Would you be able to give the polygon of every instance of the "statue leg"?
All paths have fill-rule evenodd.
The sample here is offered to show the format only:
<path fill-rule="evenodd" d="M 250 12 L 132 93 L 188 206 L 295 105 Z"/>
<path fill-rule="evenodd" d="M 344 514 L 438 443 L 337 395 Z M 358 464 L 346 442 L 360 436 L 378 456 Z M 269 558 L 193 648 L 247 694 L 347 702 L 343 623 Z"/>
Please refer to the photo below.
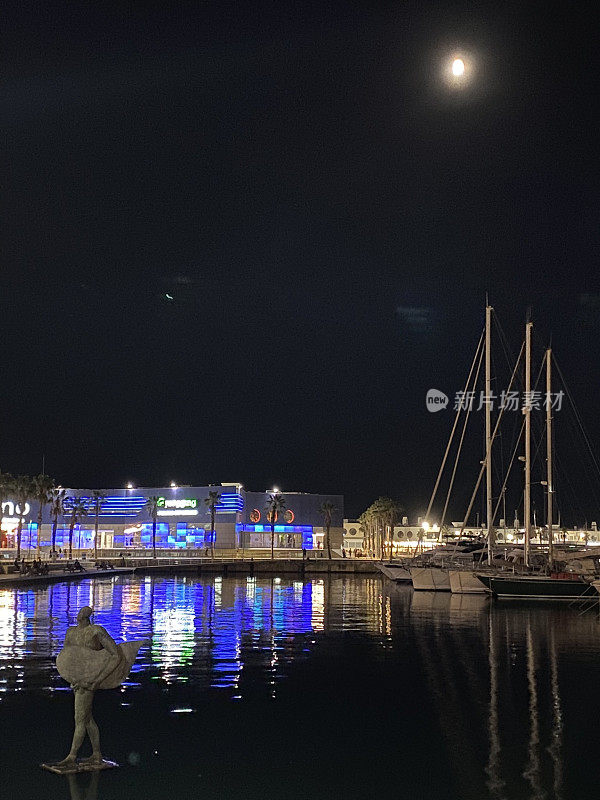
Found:
<path fill-rule="evenodd" d="M 58 764 L 67 766 L 76 762 L 77 755 L 85 737 L 88 724 L 92 718 L 91 712 L 94 693 L 90 690 L 78 688 L 74 692 L 74 706 L 75 728 L 71 748 L 67 757 Z"/>
<path fill-rule="evenodd" d="M 100 749 L 100 739 L 98 726 L 91 714 L 91 704 L 90 706 L 90 715 L 89 720 L 86 725 L 86 729 L 92 745 L 92 756 L 86 761 L 99 763 L 103 761 Z"/>

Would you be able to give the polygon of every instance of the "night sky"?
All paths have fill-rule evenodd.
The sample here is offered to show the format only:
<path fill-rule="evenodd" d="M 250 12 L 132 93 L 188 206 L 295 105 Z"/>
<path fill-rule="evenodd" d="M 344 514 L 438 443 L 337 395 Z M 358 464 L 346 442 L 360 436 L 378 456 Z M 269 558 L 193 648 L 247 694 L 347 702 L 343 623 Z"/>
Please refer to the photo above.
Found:
<path fill-rule="evenodd" d="M 600 319 L 598 180 L 598 16 L 584 3 L 225 2 L 132 4 L 18 3 L 3 5 L 0 98 L 2 121 L 1 312 L 3 390 L 0 402 L 0 468 L 15 473 L 47 472 L 66 486 L 160 485 L 173 480 L 194 485 L 237 480 L 253 491 L 270 488 L 345 494 L 347 513 L 356 514 L 381 493 L 395 496 L 413 514 L 424 510 L 451 423 L 451 411 L 428 414 L 424 394 L 432 386 L 453 395 L 463 384 L 482 326 L 487 291 L 513 351 L 518 351 L 528 308 L 535 323 L 536 358 L 551 339 L 595 449 L 600 443 L 597 408 Z M 600 514 L 599 479 L 586 469 L 572 521 Z M 459 51 L 474 65 L 470 85 L 457 92 L 443 83 L 442 68 Z M 481 455 L 481 432 L 474 428 L 475 447 L 458 489 L 468 495 Z M 564 423 L 566 472 L 584 464 Z M 453 518 L 465 510 L 460 497 Z"/>

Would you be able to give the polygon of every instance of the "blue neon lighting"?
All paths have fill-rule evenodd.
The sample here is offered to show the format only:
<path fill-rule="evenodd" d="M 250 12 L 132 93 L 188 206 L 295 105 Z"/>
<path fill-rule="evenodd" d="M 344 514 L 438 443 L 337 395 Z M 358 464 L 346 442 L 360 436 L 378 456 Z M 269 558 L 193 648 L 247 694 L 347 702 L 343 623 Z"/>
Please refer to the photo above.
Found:
<path fill-rule="evenodd" d="M 122 516 L 131 517 L 136 516 L 141 512 L 147 501 L 147 498 L 140 496 L 124 497 L 120 496 L 107 496 L 101 505 L 100 512 L 100 516 Z"/>
<path fill-rule="evenodd" d="M 117 496 L 107 496 L 101 501 L 99 512 L 99 517 L 112 517 L 116 516 L 127 517 L 133 517 L 138 515 L 148 500 L 143 496 L 133 496 L 129 497 Z M 78 498 L 86 504 L 88 508 L 88 516 L 95 516 L 95 500 L 93 496 L 82 496 Z M 68 497 L 65 501 L 65 508 L 68 514 L 73 505 L 75 497 Z"/>
<path fill-rule="evenodd" d="M 106 521 L 106 519 L 143 517 L 148 497 L 140 495 L 107 495 L 100 504 L 98 516 Z M 234 514 L 241 513 L 244 508 L 244 497 L 236 492 L 223 492 L 220 497 L 219 503 L 216 507 L 216 514 Z M 87 507 L 88 519 L 92 519 L 96 516 L 95 501 L 93 495 L 71 495 L 65 499 L 65 516 L 69 515 L 76 499 L 83 501 Z M 202 498 L 198 498 L 198 505 L 202 506 Z M 172 516 L 177 516 L 175 512 Z"/>
<path fill-rule="evenodd" d="M 219 503 L 216 507 L 216 513 L 240 513 L 244 507 L 244 500 L 242 496 L 235 493 L 226 493 L 221 495 Z"/>

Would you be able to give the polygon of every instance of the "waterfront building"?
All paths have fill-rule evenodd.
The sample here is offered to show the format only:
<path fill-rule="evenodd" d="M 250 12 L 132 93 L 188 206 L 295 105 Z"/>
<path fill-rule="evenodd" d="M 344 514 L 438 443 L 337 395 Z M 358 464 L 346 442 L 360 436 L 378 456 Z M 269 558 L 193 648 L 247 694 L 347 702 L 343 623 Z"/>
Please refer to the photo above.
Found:
<path fill-rule="evenodd" d="M 364 538 L 365 532 L 359 521 L 354 520 L 344 519 L 343 522 L 343 546 L 346 551 L 363 550 L 364 544 Z"/>
<path fill-rule="evenodd" d="M 97 490 L 104 496 L 100 504 L 98 519 L 98 547 L 103 550 L 144 549 L 152 547 L 152 521 L 147 504 L 149 498 L 157 497 L 156 547 L 161 549 L 178 550 L 201 550 L 211 546 L 211 529 L 210 512 L 204 501 L 212 490 L 220 495 L 215 517 L 215 545 L 216 549 L 271 548 L 271 527 L 267 503 L 272 492 L 249 492 L 236 482 L 202 487 L 182 486 L 107 489 Z M 341 548 L 343 529 L 343 496 L 312 494 L 297 492 L 280 492 L 285 501 L 285 508 L 275 519 L 275 548 L 323 549 L 324 530 L 321 506 L 326 501 L 333 504 L 331 539 L 333 548 Z M 64 550 L 68 545 L 71 510 L 76 499 L 81 499 L 87 505 L 88 513 L 73 529 L 73 548 L 77 550 L 93 549 L 95 522 L 94 489 L 66 489 L 65 514 L 57 519 L 56 548 Z M 15 499 L 9 498 L 3 503 L 0 530 L 0 548 L 15 548 L 19 517 L 23 518 L 21 550 L 35 550 L 38 546 L 37 503 L 25 503 L 22 513 Z M 43 508 L 40 549 L 50 550 L 53 523 L 50 507 Z"/>
<path fill-rule="evenodd" d="M 394 525 L 394 552 L 398 555 L 408 555 L 423 551 L 430 550 L 442 543 L 454 540 L 461 535 L 461 522 L 456 521 L 447 526 L 440 537 L 440 526 L 434 523 L 430 525 L 419 516 L 411 526 L 407 517 L 403 517 L 402 524 Z M 592 522 L 589 528 L 566 527 L 553 524 L 554 543 L 582 546 L 600 546 L 600 535 L 596 522 Z M 524 528 L 520 527 L 519 520 L 514 520 L 511 525 L 506 525 L 503 519 L 495 529 L 495 542 L 500 545 L 524 545 Z M 344 545 L 346 549 L 355 548 L 364 550 L 364 530 L 358 521 L 344 520 Z M 545 545 L 548 541 L 548 532 L 545 526 L 532 527 L 532 544 Z M 484 526 L 473 525 L 463 528 L 462 537 L 479 537 L 484 541 L 487 532 Z M 387 537 L 384 545 L 389 548 L 390 543 Z M 389 538 L 389 527 L 385 532 Z"/>
<path fill-rule="evenodd" d="M 411 526 L 407 517 L 402 517 L 402 524 L 394 525 L 394 548 L 397 553 L 416 548 L 417 544 L 424 549 L 428 549 L 437 545 L 439 537 L 439 527 L 435 525 L 423 527 L 421 517 Z M 346 551 L 359 550 L 364 551 L 366 547 L 365 538 L 365 530 L 358 520 L 343 519 L 343 545 Z M 389 547 L 389 541 L 386 539 L 386 547 Z M 389 536 L 389 526 L 385 529 Z"/>

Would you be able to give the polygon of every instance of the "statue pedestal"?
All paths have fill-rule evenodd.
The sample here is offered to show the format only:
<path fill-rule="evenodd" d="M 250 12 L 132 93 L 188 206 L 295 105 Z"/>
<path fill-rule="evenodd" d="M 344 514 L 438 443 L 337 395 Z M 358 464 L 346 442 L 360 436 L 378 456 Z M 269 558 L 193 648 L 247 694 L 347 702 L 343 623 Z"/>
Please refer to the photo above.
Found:
<path fill-rule="evenodd" d="M 41 763 L 40 767 L 56 774 L 63 775 L 97 771 L 115 768 L 120 765 L 116 762 L 104 759 L 100 762 L 96 762 L 85 759 L 77 759 L 76 763 L 66 765 L 55 762 Z"/>

